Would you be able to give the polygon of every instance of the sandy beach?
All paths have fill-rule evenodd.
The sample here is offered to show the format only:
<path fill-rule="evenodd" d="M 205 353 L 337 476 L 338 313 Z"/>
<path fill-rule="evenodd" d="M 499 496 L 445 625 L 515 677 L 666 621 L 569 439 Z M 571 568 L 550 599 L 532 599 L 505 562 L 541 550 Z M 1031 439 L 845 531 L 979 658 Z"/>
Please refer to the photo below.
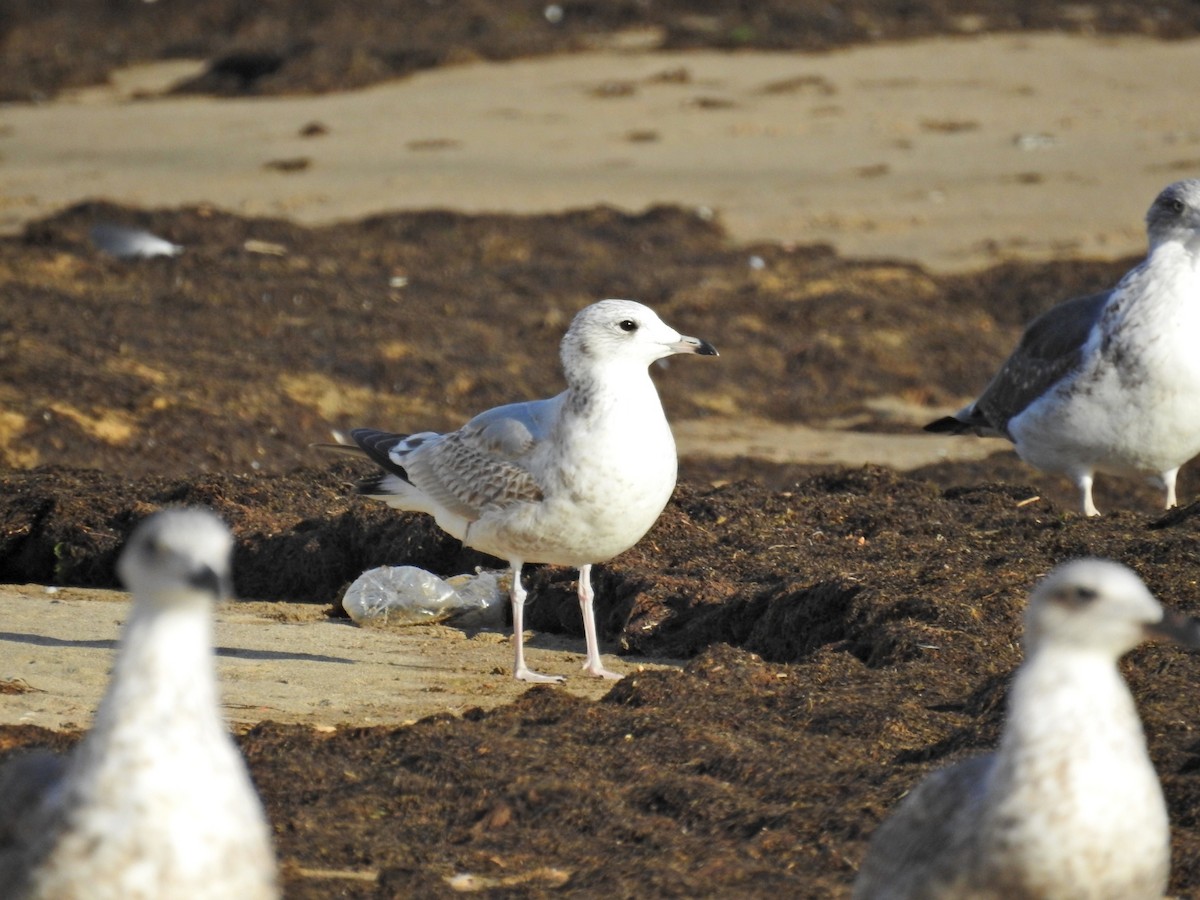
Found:
<path fill-rule="evenodd" d="M 356 92 L 309 97 L 230 99 L 161 96 L 201 64 L 172 61 L 118 73 L 108 87 L 83 90 L 41 106 L 0 106 L 0 231 L 14 232 L 31 219 L 88 198 L 149 207 L 208 203 L 247 216 L 281 216 L 318 224 L 393 210 L 441 208 L 472 212 L 542 213 L 609 203 L 632 211 L 663 203 L 712 211 L 738 242 L 830 243 L 844 255 L 906 259 L 938 270 L 963 270 L 1012 258 L 1121 257 L 1144 247 L 1143 209 L 1162 184 L 1200 168 L 1200 126 L 1187 114 L 1200 70 L 1195 43 L 1035 34 L 945 38 L 824 53 L 611 52 L 447 67 Z"/>

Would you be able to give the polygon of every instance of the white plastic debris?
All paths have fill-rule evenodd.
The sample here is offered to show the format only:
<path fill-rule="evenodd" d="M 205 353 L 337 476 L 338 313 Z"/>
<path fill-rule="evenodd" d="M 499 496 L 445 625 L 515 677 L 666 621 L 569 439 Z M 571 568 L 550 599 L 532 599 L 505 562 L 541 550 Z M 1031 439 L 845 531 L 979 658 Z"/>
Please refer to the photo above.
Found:
<path fill-rule="evenodd" d="M 395 626 L 449 622 L 459 626 L 479 628 L 503 625 L 504 603 L 507 598 L 506 573 L 482 570 L 473 575 L 459 575 L 446 580 L 420 568 L 411 566 L 385 566 L 366 571 L 351 584 L 342 599 L 342 606 L 353 621 L 361 625 L 388 625 Z"/>
<path fill-rule="evenodd" d="M 164 256 L 176 256 L 183 252 L 184 247 L 170 242 L 144 230 L 107 222 L 94 224 L 89 233 L 92 243 L 103 252 L 122 259 L 150 258 Z"/>

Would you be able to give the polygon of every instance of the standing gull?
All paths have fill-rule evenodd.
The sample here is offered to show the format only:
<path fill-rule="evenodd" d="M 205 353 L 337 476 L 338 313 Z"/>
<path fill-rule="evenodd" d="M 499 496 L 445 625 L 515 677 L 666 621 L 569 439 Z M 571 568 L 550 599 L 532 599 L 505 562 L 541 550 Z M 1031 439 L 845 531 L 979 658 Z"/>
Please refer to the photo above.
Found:
<path fill-rule="evenodd" d="M 914 789 L 874 836 L 854 888 L 854 900 L 1054 900 L 1059 897 L 1098 900 L 1162 900 L 1170 867 L 1170 835 L 1164 796 L 1146 750 L 1142 727 L 1130 693 L 1117 668 L 1117 659 L 1149 636 L 1163 636 L 1200 648 L 1200 622 L 1162 608 L 1131 569 L 1109 561 L 1087 558 L 1065 564 L 1052 571 L 1033 592 L 1025 617 L 1025 659 L 1010 687 L 1006 725 L 996 753 L 964 760 L 933 774 Z"/>
<path fill-rule="evenodd" d="M 585 672 L 597 677 L 620 678 L 602 665 L 596 628 L 590 574 L 592 564 L 610 559 L 634 545 L 653 526 L 674 489 L 677 467 L 675 442 L 647 367 L 656 360 L 681 352 L 717 356 L 717 351 L 706 341 L 683 336 L 663 323 L 653 311 L 637 302 L 609 299 L 592 304 L 577 314 L 560 345 L 567 389 L 553 398 L 501 406 L 479 414 L 456 432 L 403 435 L 358 428 L 350 433 L 360 449 L 384 471 L 360 483 L 358 492 L 400 509 L 431 514 L 441 528 L 468 546 L 508 561 L 511 567 L 516 679 L 535 682 L 562 681 L 530 670 L 525 663 L 523 641 L 525 591 L 520 575 L 527 561 L 579 568 L 578 592 L 586 638 Z"/>
<path fill-rule="evenodd" d="M 1149 255 L 1109 292 L 1069 300 L 1047 311 L 1029 325 L 1017 347 L 978 399 L 957 413 L 926 425 L 927 432 L 1002 436 L 1012 440 L 1021 459 L 1044 471 L 1069 476 L 1080 490 L 1085 515 L 1099 515 L 1092 498 L 1094 473 L 1150 476 L 1165 488 L 1167 509 L 1176 505 L 1176 479 L 1179 467 L 1200 452 L 1200 238 L 1200 180 L 1186 180 L 1169 185 L 1156 198 L 1146 215 Z"/>
<path fill-rule="evenodd" d="M 179 509 L 157 513 L 137 527 L 118 561 L 118 573 L 135 597 L 107 689 L 91 730 L 65 761 L 43 751 L 14 759 L 0 773 L 0 885 L 7 886 L 4 897 L 106 900 L 226 900 L 268 900 L 279 896 L 269 827 L 242 758 L 229 735 L 219 710 L 212 640 L 212 602 L 229 593 L 232 538 L 224 524 L 208 511 Z"/>

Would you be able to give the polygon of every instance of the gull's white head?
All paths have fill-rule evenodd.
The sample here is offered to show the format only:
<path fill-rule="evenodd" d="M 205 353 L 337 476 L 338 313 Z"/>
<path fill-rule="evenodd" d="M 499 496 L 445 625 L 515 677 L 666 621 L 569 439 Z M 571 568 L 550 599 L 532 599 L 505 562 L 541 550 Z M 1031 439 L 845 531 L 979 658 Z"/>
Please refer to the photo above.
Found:
<path fill-rule="evenodd" d="M 1190 179 L 1176 182 L 1163 189 L 1151 205 L 1146 215 L 1147 232 L 1151 249 L 1169 241 L 1175 241 L 1200 249 L 1200 179 Z"/>
<path fill-rule="evenodd" d="M 123 583 L 139 599 L 161 606 L 168 606 L 201 596 L 214 601 L 232 595 L 231 558 L 233 539 L 228 527 L 213 513 L 202 509 L 165 509 L 151 516 L 137 526 L 124 547 L 117 564 L 117 572 Z"/>
<path fill-rule="evenodd" d="M 1034 588 L 1025 617 L 1026 649 L 1052 645 L 1096 652 L 1116 659 L 1149 637 L 1165 637 L 1190 646 L 1200 646 L 1200 622 L 1162 607 L 1135 572 L 1125 566 L 1108 560 L 1089 558 L 1069 562 L 1056 567 Z"/>
<path fill-rule="evenodd" d="M 682 335 L 664 323 L 653 310 L 636 301 L 609 299 L 591 304 L 576 315 L 562 341 L 561 349 L 564 366 L 569 373 L 577 367 L 592 367 L 606 363 L 625 362 L 646 366 L 658 359 L 677 354 L 688 353 L 713 356 L 718 355 L 716 349 L 706 341 Z"/>

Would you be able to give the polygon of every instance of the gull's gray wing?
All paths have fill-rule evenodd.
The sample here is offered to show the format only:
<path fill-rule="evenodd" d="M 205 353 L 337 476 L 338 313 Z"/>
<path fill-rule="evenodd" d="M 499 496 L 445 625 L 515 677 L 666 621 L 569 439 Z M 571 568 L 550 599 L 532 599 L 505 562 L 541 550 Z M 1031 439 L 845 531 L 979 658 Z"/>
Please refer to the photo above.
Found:
<path fill-rule="evenodd" d="M 542 501 L 544 493 L 535 473 L 529 468 L 534 449 L 549 437 L 565 398 L 565 393 L 550 399 L 505 405 L 477 415 L 458 431 L 446 434 L 425 433 L 407 436 L 356 428 L 351 434 L 359 445 L 387 473 L 416 489 L 428 503 L 417 508 L 435 513 L 449 513 L 471 522 L 487 511 L 522 502 Z M 400 495 L 405 489 L 384 477 L 360 484 L 360 492 L 375 496 Z"/>
<path fill-rule="evenodd" d="M 459 432 L 470 434 L 478 446 L 507 459 L 518 460 L 525 456 L 536 443 L 546 438 L 558 417 L 566 396 L 565 392 L 553 398 L 505 405 L 481 413 L 469 421 Z"/>
<path fill-rule="evenodd" d="M 976 401 L 958 414 L 940 419 L 925 426 L 925 430 L 938 433 L 963 433 L 968 431 L 1009 437 L 1007 423 L 1081 363 L 1083 347 L 1114 291 L 1100 293 L 1072 299 L 1053 307 L 1032 321 L 1026 329 L 1017 347 Z"/>
<path fill-rule="evenodd" d="M 954 886 L 969 868 L 972 841 L 994 755 L 989 754 L 969 758 L 932 773 L 913 790 L 875 833 L 854 885 L 853 900 L 936 900 L 955 896 Z"/>

